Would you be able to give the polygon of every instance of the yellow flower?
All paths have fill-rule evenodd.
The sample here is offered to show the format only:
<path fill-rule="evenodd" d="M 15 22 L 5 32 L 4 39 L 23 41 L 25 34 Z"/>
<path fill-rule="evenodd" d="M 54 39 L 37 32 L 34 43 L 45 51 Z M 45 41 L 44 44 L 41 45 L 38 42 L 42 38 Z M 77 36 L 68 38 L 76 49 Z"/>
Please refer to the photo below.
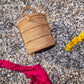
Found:
<path fill-rule="evenodd" d="M 82 42 L 82 38 L 81 33 L 78 37 L 78 41 L 81 42 Z"/>
<path fill-rule="evenodd" d="M 66 45 L 68 48 L 72 48 L 74 45 L 70 40 Z"/>
<path fill-rule="evenodd" d="M 70 48 L 66 47 L 65 48 L 66 51 L 70 51 Z"/>
<path fill-rule="evenodd" d="M 66 44 L 65 49 L 66 51 L 70 51 L 70 49 L 74 46 L 72 42 L 70 41 Z"/>
<path fill-rule="evenodd" d="M 84 32 L 83 32 L 80 34 L 83 41 L 84 38 Z"/>
<path fill-rule="evenodd" d="M 84 38 L 84 32 L 83 32 L 79 34 L 78 37 L 78 41 L 81 42 L 82 42 L 82 41 Z"/>
<path fill-rule="evenodd" d="M 77 46 L 78 41 L 78 37 L 77 36 L 75 37 L 71 40 L 75 46 L 76 44 Z"/>
<path fill-rule="evenodd" d="M 70 51 L 70 50 L 75 44 L 76 46 L 78 42 L 82 42 L 82 41 L 84 38 L 84 30 L 83 32 L 79 34 L 79 35 L 75 37 L 70 41 L 66 44 L 65 49 L 66 51 Z"/>

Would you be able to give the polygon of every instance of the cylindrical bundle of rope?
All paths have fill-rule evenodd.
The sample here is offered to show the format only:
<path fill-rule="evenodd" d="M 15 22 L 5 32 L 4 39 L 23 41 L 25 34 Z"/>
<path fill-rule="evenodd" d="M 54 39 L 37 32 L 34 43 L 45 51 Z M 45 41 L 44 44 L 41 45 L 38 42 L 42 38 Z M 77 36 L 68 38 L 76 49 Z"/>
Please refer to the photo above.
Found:
<path fill-rule="evenodd" d="M 18 21 L 17 26 L 20 32 L 26 47 L 28 51 L 28 53 L 32 53 L 48 47 L 54 45 L 55 43 L 54 39 L 49 27 L 48 23 L 46 19 L 46 15 L 43 13 L 36 13 L 36 10 L 33 8 L 29 7 L 25 7 L 22 11 L 22 18 Z M 24 11 L 28 8 L 29 8 L 33 10 L 33 13 L 25 16 L 23 16 Z"/>

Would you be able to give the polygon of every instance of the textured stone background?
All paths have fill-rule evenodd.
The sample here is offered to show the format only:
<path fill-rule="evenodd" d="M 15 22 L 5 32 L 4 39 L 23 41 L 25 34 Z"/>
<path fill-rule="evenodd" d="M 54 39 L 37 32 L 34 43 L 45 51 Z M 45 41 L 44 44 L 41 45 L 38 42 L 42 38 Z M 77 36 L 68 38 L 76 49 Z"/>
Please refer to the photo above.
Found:
<path fill-rule="evenodd" d="M 40 65 L 44 68 L 48 75 L 52 83 L 53 84 L 84 84 L 84 39 L 83 41 L 78 43 L 77 45 L 72 48 L 70 52 L 66 52 L 64 49 L 65 45 L 75 36 L 84 31 L 84 0 L 0 0 L 0 59 L 3 59 L 8 60 L 14 63 L 20 64 L 21 65 L 25 65 L 29 66 L 30 65 L 34 65 L 40 63 Z M 56 43 L 55 44 L 54 46 L 44 50 L 41 50 L 40 52 L 30 55 L 28 54 L 18 29 L 15 26 L 17 22 L 21 17 L 21 11 L 25 6 L 30 6 L 36 9 L 37 12 L 46 13 L 47 19 L 52 33 Z M 25 78 L 24 74 L 17 72 L 12 71 L 2 68 L 0 68 L 0 84 L 29 84 L 30 80 Z M 27 14 L 31 11 L 26 11 L 25 14 Z"/>

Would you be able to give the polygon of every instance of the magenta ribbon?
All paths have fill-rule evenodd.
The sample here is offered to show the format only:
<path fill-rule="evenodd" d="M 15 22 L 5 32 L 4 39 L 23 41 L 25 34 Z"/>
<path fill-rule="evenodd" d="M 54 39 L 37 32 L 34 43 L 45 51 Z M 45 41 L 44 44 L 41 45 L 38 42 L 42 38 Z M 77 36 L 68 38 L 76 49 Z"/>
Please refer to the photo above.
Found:
<path fill-rule="evenodd" d="M 5 60 L 0 60 L 0 67 L 1 67 L 9 69 L 13 71 L 18 71 L 25 74 L 26 78 L 30 78 L 31 79 L 30 84 L 51 84 L 51 83 L 46 73 L 42 67 L 41 68 L 40 64 L 37 64 L 33 66 L 23 66 L 16 64 L 10 62 Z"/>

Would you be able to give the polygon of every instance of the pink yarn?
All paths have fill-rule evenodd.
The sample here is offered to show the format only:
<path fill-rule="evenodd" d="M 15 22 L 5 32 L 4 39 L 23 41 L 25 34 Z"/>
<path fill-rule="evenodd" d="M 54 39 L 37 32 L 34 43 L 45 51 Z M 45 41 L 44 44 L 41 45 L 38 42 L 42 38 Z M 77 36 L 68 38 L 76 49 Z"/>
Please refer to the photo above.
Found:
<path fill-rule="evenodd" d="M 25 74 L 26 78 L 31 78 L 30 84 L 51 84 L 51 83 L 46 73 L 42 67 L 38 64 L 37 64 L 33 66 L 23 66 L 16 64 L 10 62 L 5 60 L 0 60 L 0 67 L 6 68 L 11 70 L 14 71 L 20 71 L 20 72 Z"/>

